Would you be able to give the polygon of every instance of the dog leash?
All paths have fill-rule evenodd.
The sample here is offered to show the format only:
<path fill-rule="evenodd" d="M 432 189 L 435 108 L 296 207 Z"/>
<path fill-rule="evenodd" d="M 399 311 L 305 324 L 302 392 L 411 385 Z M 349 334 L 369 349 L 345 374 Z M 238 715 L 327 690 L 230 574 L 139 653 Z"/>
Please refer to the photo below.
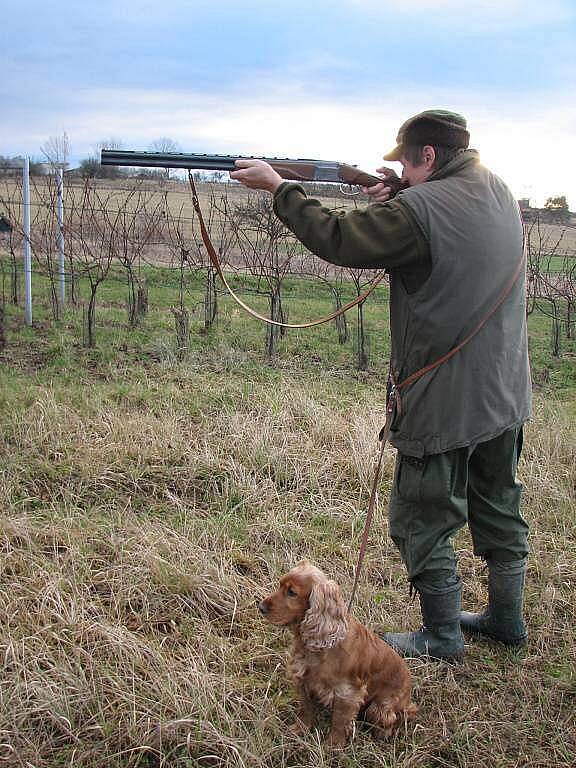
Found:
<path fill-rule="evenodd" d="M 490 310 L 462 341 L 435 361 L 421 368 L 400 382 L 396 382 L 392 371 L 388 374 L 391 387 L 388 394 L 385 423 L 379 435 L 381 445 L 377 464 L 372 485 L 360 547 L 352 590 L 348 605 L 348 612 L 350 612 L 356 593 L 360 574 L 366 552 L 369 532 L 376 504 L 378 484 L 379 485 L 385 447 L 389 440 L 393 423 L 397 415 L 401 414 L 402 407 L 401 398 L 401 391 L 418 380 L 427 373 L 441 366 L 455 355 L 477 335 L 496 312 L 508 296 L 519 277 L 525 264 L 525 250 L 522 255 L 511 278 Z"/>
<path fill-rule="evenodd" d="M 324 317 L 312 321 L 301 323 L 286 323 L 270 319 L 254 310 L 243 301 L 233 290 L 227 280 L 215 249 L 212 243 L 203 217 L 195 184 L 191 173 L 189 173 L 189 181 L 191 189 L 193 206 L 198 218 L 202 238 L 212 264 L 232 299 L 250 315 L 270 325 L 294 329 L 300 329 L 312 327 L 323 324 L 335 319 L 355 306 L 364 302 L 382 281 L 386 274 L 385 270 L 376 276 L 369 288 L 359 296 L 332 313 Z"/>

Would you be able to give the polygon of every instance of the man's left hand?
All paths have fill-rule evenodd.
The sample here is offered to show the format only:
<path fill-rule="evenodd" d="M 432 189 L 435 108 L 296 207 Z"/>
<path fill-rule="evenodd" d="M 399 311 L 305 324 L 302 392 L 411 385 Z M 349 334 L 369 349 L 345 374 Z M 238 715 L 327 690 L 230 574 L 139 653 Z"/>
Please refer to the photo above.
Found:
<path fill-rule="evenodd" d="M 273 195 L 283 181 L 281 177 L 269 164 L 262 160 L 256 159 L 237 159 L 235 165 L 239 169 L 230 173 L 231 178 L 240 182 L 245 186 L 252 189 L 258 189 L 271 192 Z"/>

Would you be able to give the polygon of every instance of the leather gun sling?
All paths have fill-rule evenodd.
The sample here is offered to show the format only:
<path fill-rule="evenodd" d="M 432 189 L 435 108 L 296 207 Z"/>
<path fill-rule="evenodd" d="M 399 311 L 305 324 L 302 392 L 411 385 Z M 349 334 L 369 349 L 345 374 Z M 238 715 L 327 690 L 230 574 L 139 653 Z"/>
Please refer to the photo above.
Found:
<path fill-rule="evenodd" d="M 301 323 L 286 323 L 273 320 L 259 313 L 247 305 L 233 290 L 227 280 L 214 247 L 212 243 L 203 218 L 198 196 L 193 178 L 189 174 L 189 180 L 192 192 L 192 203 L 198 218 L 202 238 L 212 264 L 228 292 L 235 302 L 249 314 L 265 323 L 286 328 L 299 329 L 311 327 L 323 324 L 335 319 L 355 306 L 364 302 L 385 277 L 387 272 L 383 271 L 377 275 L 367 290 L 359 296 L 332 313 L 324 317 L 312 321 Z"/>

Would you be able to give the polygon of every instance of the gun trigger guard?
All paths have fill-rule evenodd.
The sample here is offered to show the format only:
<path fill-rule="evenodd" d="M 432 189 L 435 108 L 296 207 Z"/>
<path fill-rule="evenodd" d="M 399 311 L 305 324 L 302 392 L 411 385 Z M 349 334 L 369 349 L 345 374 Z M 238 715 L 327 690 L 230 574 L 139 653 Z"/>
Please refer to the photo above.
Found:
<path fill-rule="evenodd" d="M 342 183 L 338 185 L 342 195 L 349 196 L 355 196 L 362 193 L 361 187 L 359 185 L 355 185 Z"/>

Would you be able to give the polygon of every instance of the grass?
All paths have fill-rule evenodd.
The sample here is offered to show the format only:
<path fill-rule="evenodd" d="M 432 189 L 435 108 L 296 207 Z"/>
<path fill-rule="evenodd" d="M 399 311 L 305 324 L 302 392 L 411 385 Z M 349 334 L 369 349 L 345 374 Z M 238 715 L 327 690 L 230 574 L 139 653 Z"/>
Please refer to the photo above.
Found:
<path fill-rule="evenodd" d="M 274 363 L 262 363 L 263 329 L 222 298 L 219 325 L 205 334 L 199 314 L 193 315 L 189 355 L 180 362 L 174 354 L 170 303 L 177 303 L 177 287 L 163 284 L 150 294 L 151 311 L 140 329 L 127 330 L 122 283 L 107 284 L 98 304 L 97 350 L 80 348 L 80 318 L 70 309 L 60 325 L 50 322 L 42 283 L 36 279 L 35 327 L 24 327 L 20 311 L 8 306 L 7 347 L 0 359 L 0 656 L 3 666 L 0 687 L 0 759 L 10 765 L 51 767 L 222 766 L 278 767 L 349 766 L 544 768 L 573 766 L 576 747 L 575 704 L 576 465 L 574 345 L 565 340 L 564 357 L 553 360 L 548 351 L 548 320 L 535 315 L 529 319 L 536 399 L 520 470 L 525 487 L 524 510 L 533 534 L 525 608 L 531 643 L 524 651 L 510 651 L 496 644 L 468 641 L 465 663 L 456 665 L 410 662 L 420 711 L 415 725 L 380 743 L 360 728 L 354 742 L 342 754 L 325 752 L 318 732 L 301 739 L 287 733 L 294 714 L 284 655 L 290 638 L 259 619 L 255 604 L 285 570 L 303 556 L 314 561 L 350 591 L 377 448 L 376 435 L 382 423 L 387 346 L 385 288 L 366 307 L 372 343 L 370 371 L 355 372 L 350 345 L 339 346 L 333 327 L 287 333 Z M 387 449 L 380 500 L 354 610 L 360 620 L 377 629 L 416 627 L 420 620 L 416 604 L 410 600 L 403 567 L 388 534 L 385 510 L 395 453 Z M 456 540 L 467 608 L 482 606 L 487 581 L 465 531 Z M 327 302 L 304 282 L 292 287 L 290 318 L 323 314 Z M 189 285 L 187 304 L 199 297 L 200 285 Z"/>

